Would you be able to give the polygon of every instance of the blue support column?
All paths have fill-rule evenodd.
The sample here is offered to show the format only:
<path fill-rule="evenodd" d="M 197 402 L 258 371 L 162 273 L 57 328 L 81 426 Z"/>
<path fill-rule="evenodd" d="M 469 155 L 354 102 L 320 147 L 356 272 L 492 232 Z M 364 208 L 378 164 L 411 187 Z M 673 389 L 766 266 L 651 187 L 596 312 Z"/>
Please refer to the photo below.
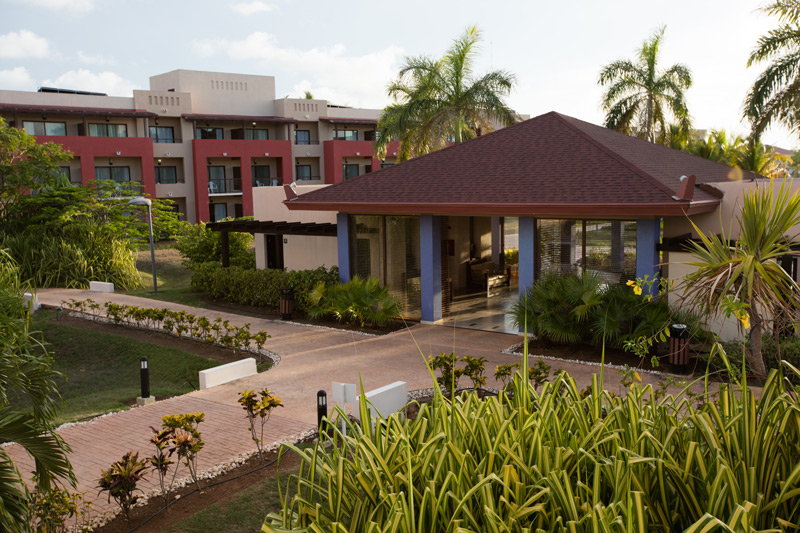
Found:
<path fill-rule="evenodd" d="M 636 274 L 637 278 L 643 278 L 646 276 L 651 280 L 659 271 L 659 266 L 660 260 L 659 253 L 657 248 L 660 241 L 660 219 L 657 218 L 652 220 L 646 219 L 637 220 Z M 658 287 L 653 286 L 650 293 L 657 292 Z"/>
<path fill-rule="evenodd" d="M 350 219 L 348 214 L 344 213 L 337 213 L 337 242 L 338 264 L 339 274 L 341 282 L 345 283 L 349 281 L 351 277 L 350 252 Z"/>
<path fill-rule="evenodd" d="M 536 219 L 531 217 L 519 217 L 519 263 L 518 267 L 519 277 L 519 295 L 520 299 L 534 283 L 536 254 L 535 229 Z"/>
<path fill-rule="evenodd" d="M 441 254 L 441 217 L 429 215 L 420 215 L 420 258 L 421 280 L 421 322 L 426 323 L 435 323 L 442 320 Z"/>

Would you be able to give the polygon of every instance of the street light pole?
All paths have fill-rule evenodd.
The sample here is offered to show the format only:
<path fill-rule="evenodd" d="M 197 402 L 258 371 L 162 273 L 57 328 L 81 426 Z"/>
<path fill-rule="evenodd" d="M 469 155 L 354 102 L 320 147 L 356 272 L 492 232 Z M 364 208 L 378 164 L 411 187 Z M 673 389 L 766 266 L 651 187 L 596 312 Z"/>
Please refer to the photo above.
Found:
<path fill-rule="evenodd" d="M 151 259 L 153 283 L 154 294 L 158 294 L 157 287 L 157 283 L 156 268 L 154 250 L 154 243 L 152 221 L 152 212 L 151 207 L 152 203 L 151 200 L 143 197 L 138 197 L 129 201 L 127 205 L 143 205 L 147 207 L 148 220 L 149 236 Z"/>

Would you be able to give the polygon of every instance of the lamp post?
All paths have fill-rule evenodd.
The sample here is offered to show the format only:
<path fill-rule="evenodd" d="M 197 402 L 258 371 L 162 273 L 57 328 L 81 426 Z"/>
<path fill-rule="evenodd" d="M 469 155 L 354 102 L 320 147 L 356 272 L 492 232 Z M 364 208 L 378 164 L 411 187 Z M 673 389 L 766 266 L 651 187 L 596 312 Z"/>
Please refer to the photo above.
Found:
<path fill-rule="evenodd" d="M 131 199 L 127 205 L 147 206 L 150 247 L 154 295 L 157 294 L 157 284 L 156 269 L 154 251 L 154 244 L 152 222 L 152 216 L 151 207 L 152 203 L 150 199 L 142 197 L 138 197 Z"/>

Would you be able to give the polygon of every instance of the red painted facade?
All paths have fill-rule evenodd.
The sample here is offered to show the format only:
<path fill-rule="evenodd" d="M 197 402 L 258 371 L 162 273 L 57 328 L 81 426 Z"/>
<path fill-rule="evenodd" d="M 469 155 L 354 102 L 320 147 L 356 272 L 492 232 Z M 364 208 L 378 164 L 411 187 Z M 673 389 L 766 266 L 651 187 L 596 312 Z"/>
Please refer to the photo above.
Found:
<path fill-rule="evenodd" d="M 330 184 L 339 183 L 343 181 L 343 166 L 345 158 L 362 158 L 367 157 L 371 159 L 371 164 L 373 172 L 380 169 L 381 160 L 374 156 L 374 141 L 366 141 L 328 140 L 323 142 L 323 148 L 325 175 L 325 183 Z M 393 141 L 387 148 L 387 154 L 394 158 L 393 152 L 396 152 L 399 143 Z"/>
<path fill-rule="evenodd" d="M 141 166 L 143 192 L 153 198 L 156 198 L 153 146 L 152 139 L 148 137 L 101 137 L 79 136 L 36 136 L 36 141 L 40 143 L 51 142 L 58 144 L 72 153 L 74 158 L 80 160 L 81 172 L 81 182 L 85 185 L 90 181 L 95 179 L 95 158 L 112 159 L 119 157 L 139 159 Z"/>
<path fill-rule="evenodd" d="M 194 189 L 197 221 L 210 221 L 209 205 L 207 160 L 211 158 L 218 159 L 239 159 L 239 163 L 241 175 L 243 216 L 253 216 L 253 204 L 251 162 L 254 158 L 276 160 L 278 172 L 277 177 L 283 179 L 285 184 L 290 184 L 293 179 L 292 141 L 284 140 L 261 141 L 257 140 L 228 140 L 194 139 L 192 144 L 194 175 Z"/>

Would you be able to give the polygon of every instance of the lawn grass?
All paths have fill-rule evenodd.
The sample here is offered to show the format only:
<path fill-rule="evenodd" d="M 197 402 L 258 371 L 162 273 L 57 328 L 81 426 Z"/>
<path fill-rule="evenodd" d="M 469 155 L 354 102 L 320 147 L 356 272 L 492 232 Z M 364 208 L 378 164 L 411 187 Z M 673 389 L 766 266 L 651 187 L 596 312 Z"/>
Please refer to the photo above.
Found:
<path fill-rule="evenodd" d="M 182 257 L 172 246 L 172 242 L 157 243 L 155 251 L 156 265 L 156 276 L 158 284 L 158 294 L 153 293 L 151 258 L 149 246 L 140 248 L 137 253 L 136 266 L 142 277 L 143 285 L 141 289 L 129 291 L 125 294 L 158 300 L 172 302 L 190 306 L 203 307 L 203 298 L 201 293 L 191 290 L 191 272 L 182 265 Z"/>
<path fill-rule="evenodd" d="M 289 476 L 298 472 L 296 464 L 292 466 L 283 466 L 279 467 L 280 476 L 271 476 L 241 491 L 233 498 L 227 501 L 214 504 L 173 525 L 167 530 L 171 533 L 194 533 L 210 531 L 224 531 L 228 533 L 250 533 L 259 531 L 266 516 L 272 512 L 278 512 L 282 509 L 279 488 L 285 493 Z"/>
<path fill-rule="evenodd" d="M 171 348 L 167 348 L 150 343 L 97 331 L 73 327 L 50 320 L 54 315 L 54 311 L 44 310 L 34 313 L 34 330 L 42 331 L 45 341 L 51 344 L 55 360 L 55 369 L 65 376 L 57 380 L 57 385 L 65 403 L 59 413 L 59 422 L 68 422 L 126 408 L 140 393 L 140 358 L 145 355 L 149 358 L 151 394 L 159 398 L 169 397 L 199 388 L 198 371 L 218 365 L 216 361 Z"/>

